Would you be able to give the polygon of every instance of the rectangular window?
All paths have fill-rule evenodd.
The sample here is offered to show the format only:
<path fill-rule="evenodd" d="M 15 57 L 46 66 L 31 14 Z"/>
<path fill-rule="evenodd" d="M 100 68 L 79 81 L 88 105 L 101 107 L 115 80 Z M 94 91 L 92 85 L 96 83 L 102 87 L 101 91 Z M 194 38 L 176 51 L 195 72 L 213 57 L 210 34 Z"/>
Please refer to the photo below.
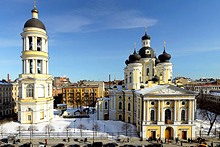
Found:
<path fill-rule="evenodd" d="M 28 121 L 31 121 L 31 115 L 28 115 Z"/>

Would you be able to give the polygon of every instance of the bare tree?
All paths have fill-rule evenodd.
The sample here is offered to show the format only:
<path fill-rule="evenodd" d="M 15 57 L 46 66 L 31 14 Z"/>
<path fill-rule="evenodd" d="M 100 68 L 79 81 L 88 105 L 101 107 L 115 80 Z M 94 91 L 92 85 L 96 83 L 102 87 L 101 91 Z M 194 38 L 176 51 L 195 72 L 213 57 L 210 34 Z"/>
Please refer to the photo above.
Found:
<path fill-rule="evenodd" d="M 28 129 L 30 132 L 30 138 L 31 136 L 32 138 L 34 131 L 38 131 L 37 127 L 35 125 L 31 124 L 28 128 Z"/>
<path fill-rule="evenodd" d="M 66 125 L 68 126 L 65 126 L 64 131 L 65 129 L 67 137 L 68 139 L 70 128 L 71 128 L 70 125 Z"/>
<path fill-rule="evenodd" d="M 210 133 L 214 124 L 217 120 L 218 114 L 211 112 L 207 110 L 203 110 L 201 109 L 199 113 L 204 119 L 209 121 L 210 125 L 207 135 L 210 135 Z"/>
<path fill-rule="evenodd" d="M 55 130 L 52 124 L 50 123 L 46 125 L 44 129 L 45 129 L 46 133 L 47 135 L 48 133 L 49 138 L 51 133 L 51 132 Z"/>
<path fill-rule="evenodd" d="M 20 124 L 17 128 L 17 130 L 19 134 L 19 136 L 22 134 L 20 133 L 26 129 L 22 126 Z"/>
<path fill-rule="evenodd" d="M 97 131 L 100 131 L 100 128 L 97 123 L 93 125 L 93 131 L 95 131 L 96 132 L 96 136 L 97 136 Z"/>
<path fill-rule="evenodd" d="M 207 135 L 210 135 L 210 133 L 214 124 L 217 119 L 217 118 L 220 114 L 220 110 L 216 108 L 219 108 L 220 107 L 220 103 L 219 102 L 210 100 L 210 99 L 214 99 L 212 97 L 214 96 L 207 94 L 203 94 L 203 93 L 202 89 L 199 94 L 196 98 L 197 100 L 198 106 L 200 109 L 200 115 L 201 115 L 207 120 L 209 120 L 210 125 Z"/>
<path fill-rule="evenodd" d="M 127 135 L 128 131 L 132 128 L 130 124 L 126 123 L 123 124 L 121 129 L 123 130 L 121 131 L 125 131 L 127 137 Z"/>
<path fill-rule="evenodd" d="M 0 124 L 0 132 L 3 139 L 3 135 L 6 131 L 5 126 L 4 128 L 2 124 Z"/>
<path fill-rule="evenodd" d="M 82 130 L 87 128 L 82 124 L 79 124 L 77 128 L 80 129 L 80 132 L 82 138 Z"/>

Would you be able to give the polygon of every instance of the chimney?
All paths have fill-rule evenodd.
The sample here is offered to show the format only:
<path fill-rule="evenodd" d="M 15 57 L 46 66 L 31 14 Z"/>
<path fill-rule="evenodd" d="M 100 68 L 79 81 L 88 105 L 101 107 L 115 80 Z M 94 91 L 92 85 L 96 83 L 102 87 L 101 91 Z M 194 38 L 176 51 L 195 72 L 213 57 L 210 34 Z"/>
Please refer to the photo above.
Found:
<path fill-rule="evenodd" d="M 11 75 L 7 74 L 7 82 L 10 83 L 10 76 Z"/>

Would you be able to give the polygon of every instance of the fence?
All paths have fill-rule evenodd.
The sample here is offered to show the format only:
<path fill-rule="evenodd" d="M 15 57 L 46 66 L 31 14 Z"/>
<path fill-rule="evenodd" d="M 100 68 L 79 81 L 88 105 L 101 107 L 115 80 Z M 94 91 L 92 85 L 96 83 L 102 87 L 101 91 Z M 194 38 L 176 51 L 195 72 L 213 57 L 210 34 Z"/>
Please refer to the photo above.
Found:
<path fill-rule="evenodd" d="M 53 131 L 49 133 L 48 132 L 28 131 L 22 131 L 19 133 L 14 134 L 8 133 L 2 133 L 0 134 L 1 138 L 8 138 L 8 136 L 16 136 L 17 138 L 24 139 L 30 139 L 43 138 L 41 139 L 50 138 L 75 138 L 82 139 L 80 138 L 101 139 L 99 140 L 106 139 L 114 139 L 132 137 L 138 137 L 137 132 L 103 132 L 83 130 L 84 131 L 71 131 L 55 132 Z"/>

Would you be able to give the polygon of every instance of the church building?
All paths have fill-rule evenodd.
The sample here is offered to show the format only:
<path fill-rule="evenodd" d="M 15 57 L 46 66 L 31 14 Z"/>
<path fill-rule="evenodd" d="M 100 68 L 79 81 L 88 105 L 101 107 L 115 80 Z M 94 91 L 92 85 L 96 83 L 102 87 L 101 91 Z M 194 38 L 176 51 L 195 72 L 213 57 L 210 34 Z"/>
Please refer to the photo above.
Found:
<path fill-rule="evenodd" d="M 43 122 L 49 122 L 53 117 L 53 108 L 52 85 L 52 77 L 49 73 L 49 69 L 48 64 L 49 60 L 48 53 L 48 38 L 45 25 L 38 19 L 38 11 L 34 5 L 34 9 L 30 12 L 32 12 L 32 18 L 26 21 L 24 25 L 23 32 L 21 33 L 23 46 L 22 47 L 22 56 L 21 54 L 22 62 L 22 72 L 19 76 L 19 87 L 18 110 L 18 121 L 22 124 L 35 124 Z"/>
<path fill-rule="evenodd" d="M 134 53 L 129 56 L 128 60 L 125 61 L 124 76 L 124 86 L 115 85 L 109 92 L 109 98 L 100 98 L 97 104 L 98 114 L 98 119 L 122 121 L 133 124 L 135 125 L 139 134 L 142 139 L 154 139 L 158 138 L 163 139 L 173 139 L 177 137 L 184 140 L 190 138 L 195 139 L 195 122 L 196 98 L 195 100 L 196 93 L 179 88 L 172 83 L 173 64 L 170 61 L 171 55 L 166 52 L 166 46 L 164 45 L 163 53 L 157 57 L 155 52 L 150 45 L 150 37 L 146 32 L 141 39 L 142 43 L 142 47 L 138 52 L 134 48 Z"/>

